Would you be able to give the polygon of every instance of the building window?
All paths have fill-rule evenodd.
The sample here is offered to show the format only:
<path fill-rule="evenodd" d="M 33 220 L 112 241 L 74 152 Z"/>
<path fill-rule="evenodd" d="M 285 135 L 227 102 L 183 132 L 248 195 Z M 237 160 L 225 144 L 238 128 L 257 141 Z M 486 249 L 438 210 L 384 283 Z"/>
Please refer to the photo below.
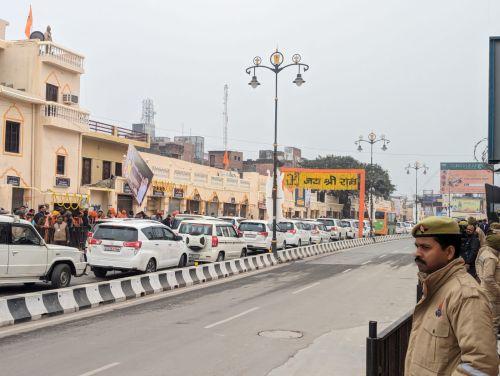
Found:
<path fill-rule="evenodd" d="M 91 159 L 87 158 L 83 158 L 82 169 L 82 185 L 86 185 L 91 184 Z"/>
<path fill-rule="evenodd" d="M 122 163 L 116 162 L 115 165 L 115 176 L 121 177 L 122 175 Z"/>
<path fill-rule="evenodd" d="M 49 101 L 57 102 L 58 100 L 58 87 L 47 83 L 46 86 L 46 100 Z"/>
<path fill-rule="evenodd" d="M 210 167 L 214 167 L 215 165 L 215 155 L 210 155 L 209 158 L 209 163 Z"/>
<path fill-rule="evenodd" d="M 111 177 L 111 162 L 109 161 L 103 161 L 102 178 L 103 180 L 108 179 Z"/>
<path fill-rule="evenodd" d="M 19 122 L 9 121 L 7 119 L 5 129 L 5 143 L 4 148 L 5 152 L 14 153 L 20 153 L 20 137 L 21 125 Z"/>
<path fill-rule="evenodd" d="M 56 170 L 56 174 L 59 175 L 65 175 L 65 161 L 66 157 L 62 155 L 57 155 Z"/>

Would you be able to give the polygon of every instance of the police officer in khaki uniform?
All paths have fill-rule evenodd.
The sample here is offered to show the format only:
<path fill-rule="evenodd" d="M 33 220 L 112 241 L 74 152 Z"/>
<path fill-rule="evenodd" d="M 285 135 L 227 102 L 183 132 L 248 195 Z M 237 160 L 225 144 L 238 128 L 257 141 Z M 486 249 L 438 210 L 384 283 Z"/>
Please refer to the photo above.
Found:
<path fill-rule="evenodd" d="M 481 286 L 485 291 L 492 308 L 495 330 L 495 335 L 498 331 L 500 308 L 500 261 L 499 257 L 500 245 L 500 233 L 494 233 L 486 237 L 486 245 L 480 249 L 476 262 L 476 272 L 481 284 Z"/>
<path fill-rule="evenodd" d="M 496 350 L 496 339 L 493 333 L 492 315 L 488 299 L 473 277 L 467 273 L 463 260 L 459 257 L 460 235 L 458 224 L 452 218 L 438 217 L 428 217 L 416 225 L 412 231 L 416 244 L 415 260 L 419 270 L 418 276 L 423 288 L 423 297 L 417 304 L 414 311 L 412 328 L 405 363 L 405 375 L 409 376 L 484 375 L 498 375 L 498 358 Z"/>

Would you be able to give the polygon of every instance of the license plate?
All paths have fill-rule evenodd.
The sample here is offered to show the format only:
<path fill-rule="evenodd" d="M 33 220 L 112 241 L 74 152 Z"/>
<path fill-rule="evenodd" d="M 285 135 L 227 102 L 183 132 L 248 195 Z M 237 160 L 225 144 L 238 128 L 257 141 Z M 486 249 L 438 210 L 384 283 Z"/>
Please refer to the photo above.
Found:
<path fill-rule="evenodd" d="M 254 238 L 257 236 L 254 234 L 245 234 L 245 237 L 248 238 Z"/>
<path fill-rule="evenodd" d="M 189 260 L 197 260 L 201 257 L 200 256 L 199 254 L 191 254 L 189 258 L 191 259 Z"/>
<path fill-rule="evenodd" d="M 121 247 L 117 246 L 105 246 L 104 249 L 104 251 L 108 251 L 115 252 L 120 251 Z"/>

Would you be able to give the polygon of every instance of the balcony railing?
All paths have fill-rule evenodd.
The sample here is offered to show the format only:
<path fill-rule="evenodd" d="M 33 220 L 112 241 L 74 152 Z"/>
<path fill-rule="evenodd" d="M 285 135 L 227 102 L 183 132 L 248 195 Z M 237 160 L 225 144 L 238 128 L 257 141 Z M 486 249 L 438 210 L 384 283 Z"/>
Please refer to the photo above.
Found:
<path fill-rule="evenodd" d="M 125 128 L 123 128 L 108 124 L 91 120 L 88 121 L 90 131 L 91 131 L 110 135 L 129 140 L 132 140 L 142 142 L 148 142 L 148 135 L 145 133 L 135 131 Z"/>
<path fill-rule="evenodd" d="M 89 117 L 88 113 L 70 107 L 55 103 L 51 104 L 45 104 L 41 106 L 41 113 L 43 116 L 50 117 L 67 120 L 68 121 L 82 125 L 87 125 L 89 122 Z"/>
<path fill-rule="evenodd" d="M 80 70 L 83 70 L 83 65 L 84 57 L 76 53 L 64 48 L 57 45 L 51 42 L 39 42 L 39 55 L 49 57 L 55 59 L 55 60 L 69 65 Z"/>

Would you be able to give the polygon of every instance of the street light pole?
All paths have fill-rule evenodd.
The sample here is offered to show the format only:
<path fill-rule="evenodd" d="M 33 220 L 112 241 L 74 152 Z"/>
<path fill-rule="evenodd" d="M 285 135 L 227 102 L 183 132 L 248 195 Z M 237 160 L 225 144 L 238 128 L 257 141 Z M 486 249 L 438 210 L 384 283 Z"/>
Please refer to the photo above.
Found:
<path fill-rule="evenodd" d="M 275 100 L 274 129 L 273 158 L 273 178 L 272 197 L 273 203 L 272 242 L 271 250 L 276 256 L 277 252 L 277 207 L 277 169 L 278 165 L 277 152 L 277 131 L 278 95 L 278 74 L 286 68 L 294 66 L 298 68 L 298 73 L 293 83 L 300 87 L 305 82 L 302 77 L 301 72 L 302 68 L 304 72 L 309 69 L 309 65 L 301 63 L 301 57 L 298 53 L 292 56 L 292 63 L 282 66 L 284 61 L 284 57 L 282 53 L 277 50 L 271 54 L 270 59 L 271 66 L 262 65 L 262 59 L 257 55 L 253 60 L 254 65 L 246 68 L 246 73 L 250 75 L 253 72 L 252 78 L 248 85 L 255 89 L 260 85 L 255 73 L 256 69 L 263 68 L 270 70 L 275 74 Z"/>
<path fill-rule="evenodd" d="M 405 168 L 407 172 L 407 174 L 410 174 L 410 169 L 416 170 L 415 171 L 415 223 L 419 222 L 418 221 L 418 171 L 422 169 L 423 170 L 423 174 L 425 175 L 429 169 L 425 164 L 421 164 L 420 162 L 416 161 L 413 165 L 409 164 Z"/>
<path fill-rule="evenodd" d="M 382 150 L 385 151 L 387 150 L 387 145 L 391 141 L 384 136 L 386 135 L 382 135 L 378 139 L 376 133 L 370 132 L 368 136 L 368 140 L 364 140 L 361 134 L 356 142 L 355 140 L 355 145 L 359 145 L 358 146 L 357 150 L 361 152 L 362 148 L 361 143 L 365 142 L 370 144 L 370 171 L 371 169 L 370 184 L 369 196 L 370 204 L 370 214 L 369 218 L 370 224 L 370 235 L 372 238 L 374 234 L 373 227 L 373 182 L 372 180 L 373 176 L 373 145 L 379 142 L 383 142 Z"/>

